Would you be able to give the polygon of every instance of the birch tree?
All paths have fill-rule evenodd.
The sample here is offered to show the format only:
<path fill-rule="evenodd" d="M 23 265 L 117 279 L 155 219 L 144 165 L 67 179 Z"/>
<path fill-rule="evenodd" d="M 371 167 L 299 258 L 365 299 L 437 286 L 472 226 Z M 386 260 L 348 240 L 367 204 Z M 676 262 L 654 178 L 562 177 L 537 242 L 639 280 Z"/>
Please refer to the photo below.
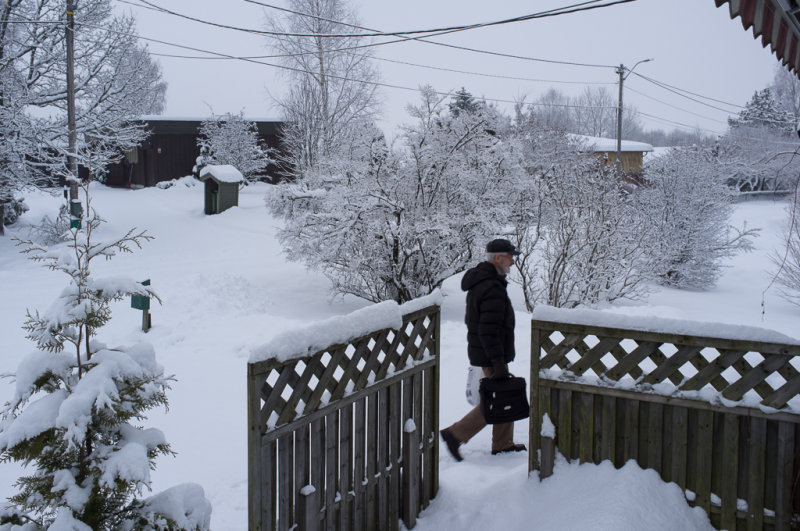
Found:
<path fill-rule="evenodd" d="M 365 38 L 359 37 L 358 20 L 355 11 L 345 0 L 290 0 L 287 7 L 296 13 L 267 19 L 267 29 L 279 33 L 288 33 L 302 36 L 279 35 L 271 36 L 269 44 L 281 57 L 280 61 L 287 69 L 283 71 L 290 87 L 285 94 L 273 98 L 281 111 L 286 124 L 282 130 L 282 141 L 287 153 L 285 162 L 295 177 L 303 176 L 322 157 L 330 156 L 334 150 L 349 143 L 357 129 L 371 122 L 376 116 L 379 102 L 375 83 L 379 76 L 372 62 L 372 53 L 369 48 L 350 49 L 366 44 Z"/>

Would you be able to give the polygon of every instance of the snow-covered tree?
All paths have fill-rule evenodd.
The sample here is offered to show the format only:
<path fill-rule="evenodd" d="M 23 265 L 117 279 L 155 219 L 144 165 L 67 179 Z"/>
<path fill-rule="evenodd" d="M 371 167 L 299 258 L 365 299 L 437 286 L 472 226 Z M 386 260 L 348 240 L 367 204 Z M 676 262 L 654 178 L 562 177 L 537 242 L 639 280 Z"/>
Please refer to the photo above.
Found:
<path fill-rule="evenodd" d="M 577 133 L 571 99 L 566 95 L 559 91 L 551 88 L 538 98 L 534 102 L 531 109 L 537 126 L 547 130 Z M 520 104 L 525 105 L 523 100 Z"/>
<path fill-rule="evenodd" d="M 272 161 L 269 148 L 263 145 L 259 138 L 256 123 L 246 120 L 241 112 L 237 114 L 226 113 L 222 116 L 213 116 L 201 124 L 199 137 L 197 141 L 201 153 L 202 161 L 198 159 L 197 172 L 206 164 L 224 164 L 231 165 L 238 169 L 244 177 L 246 183 L 256 180 L 263 176 L 265 170 Z"/>
<path fill-rule="evenodd" d="M 292 35 L 270 35 L 270 44 L 281 57 L 289 87 L 285 95 L 275 98 L 286 124 L 282 130 L 282 140 L 288 159 L 283 161 L 291 169 L 294 177 L 302 176 L 307 169 L 313 167 L 319 158 L 331 155 L 332 151 L 346 146 L 353 139 L 360 136 L 357 130 L 375 119 L 379 102 L 374 82 L 378 80 L 378 73 L 372 62 L 372 49 L 360 47 L 367 43 L 364 38 L 356 35 L 361 32 L 355 10 L 344 0 L 290 0 L 287 6 L 293 13 L 281 17 L 277 15 L 268 19 L 267 28 L 273 32 Z"/>
<path fill-rule="evenodd" d="M 463 87 L 455 92 L 450 103 L 447 105 L 452 116 L 457 117 L 461 112 L 474 113 L 479 111 L 482 103 L 474 98 L 472 94 Z"/>
<path fill-rule="evenodd" d="M 572 100 L 575 130 L 570 132 L 591 136 L 610 137 L 616 136 L 616 113 L 617 103 L 614 97 L 606 87 L 587 87 L 581 94 Z"/>
<path fill-rule="evenodd" d="M 0 0 L 0 177 L 0 202 L 27 186 L 49 186 L 55 178 L 71 176 L 67 161 L 68 144 L 64 0 Z M 102 167 L 97 144 L 110 148 L 101 151 L 113 160 L 144 138 L 144 128 L 136 119 L 142 114 L 158 113 L 163 107 L 166 86 L 161 80 L 159 67 L 151 59 L 146 49 L 139 45 L 134 21 L 129 15 L 114 15 L 110 0 L 80 0 L 75 7 L 74 55 L 76 122 L 79 144 L 76 162 L 88 167 L 92 156 L 94 166 Z"/>
<path fill-rule="evenodd" d="M 448 113 L 446 103 L 428 87 L 422 90 L 422 104 L 409 109 L 416 122 L 403 130 L 401 150 L 387 146 L 382 134 L 375 128 L 366 128 L 348 152 L 323 159 L 301 182 L 279 185 L 267 199 L 269 208 L 286 219 L 280 238 L 291 259 L 303 260 L 310 268 L 318 268 L 330 278 L 336 293 L 357 295 L 372 301 L 392 299 L 402 302 L 426 294 L 474 261 L 473 252 L 481 250 L 487 239 L 504 225 L 506 211 L 507 181 L 520 172 L 510 143 L 501 142 L 497 133 L 499 116 L 489 107 L 481 104 L 476 112 L 462 111 L 455 117 Z"/>
<path fill-rule="evenodd" d="M 645 176 L 648 185 L 635 194 L 641 217 L 647 222 L 651 269 L 660 284 L 682 288 L 704 289 L 713 286 L 721 272 L 723 259 L 742 251 L 750 250 L 758 229 L 737 229 L 730 225 L 733 192 L 726 184 L 723 169 L 712 149 L 695 147 L 673 149 L 648 167 Z"/>
<path fill-rule="evenodd" d="M 776 64 L 775 71 L 775 75 L 772 83 L 769 87 L 779 108 L 786 114 L 791 117 L 792 122 L 796 127 L 800 126 L 800 80 L 796 75 L 781 64 Z"/>
<path fill-rule="evenodd" d="M 766 128 L 782 135 L 793 135 L 796 129 L 793 116 L 778 104 L 770 88 L 766 88 L 755 92 L 750 101 L 745 104 L 745 108 L 739 112 L 737 118 L 729 117 L 728 122 L 730 128 L 747 127 L 751 128 L 756 127 Z"/>
<path fill-rule="evenodd" d="M 0 529 L 5 531 L 50 529 L 91 530 L 200 530 L 209 528 L 211 507 L 198 485 L 184 484 L 145 499 L 138 497 L 149 487 L 156 456 L 173 454 L 161 430 L 139 426 L 150 408 L 167 405 L 167 391 L 173 378 L 164 374 L 150 345 L 143 343 L 111 349 L 96 339 L 99 329 L 111 319 L 110 303 L 135 294 L 158 298 L 152 290 L 127 277 L 97 278 L 92 274 L 91 262 L 99 258 L 109 259 L 121 252 L 131 252 L 152 237 L 145 232 L 132 229 L 120 238 L 100 242 L 95 235 L 103 220 L 92 209 L 84 230 L 71 229 L 71 243 L 48 248 L 30 241 L 16 240 L 25 255 L 53 270 L 65 273 L 71 282 L 44 313 L 28 311 L 24 328 L 38 349 L 24 358 L 17 368 L 13 396 L 0 411 L 0 458 L 5 461 L 16 461 L 35 469 L 17 480 L 18 491 L 0 512 Z M 91 208 L 88 184 L 83 185 L 86 203 Z"/>

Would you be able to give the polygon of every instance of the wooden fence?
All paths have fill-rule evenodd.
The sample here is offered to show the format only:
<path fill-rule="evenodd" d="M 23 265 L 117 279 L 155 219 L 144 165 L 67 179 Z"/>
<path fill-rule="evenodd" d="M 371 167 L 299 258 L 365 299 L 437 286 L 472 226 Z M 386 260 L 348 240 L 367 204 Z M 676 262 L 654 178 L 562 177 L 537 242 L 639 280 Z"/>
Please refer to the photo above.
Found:
<path fill-rule="evenodd" d="M 308 530 L 397 530 L 401 517 L 407 529 L 414 527 L 418 513 L 427 506 L 438 491 L 438 401 L 440 312 L 436 305 L 403 316 L 402 328 L 379 330 L 344 345 L 333 345 L 312 355 L 287 361 L 269 360 L 248 364 L 248 440 L 249 530 L 297 529 Z"/>
<path fill-rule="evenodd" d="M 799 395 L 800 375 L 795 368 L 800 347 L 793 345 L 638 331 L 536 320 L 532 321 L 531 406 L 529 470 L 539 469 L 540 432 L 543 415 L 548 414 L 556 429 L 555 441 L 558 451 L 569 459 L 598 463 L 607 459 L 619 467 L 632 458 L 642 467 L 656 469 L 664 480 L 676 483 L 683 489 L 689 502 L 708 511 L 713 526 L 723 529 L 796 529 L 800 520 L 800 494 L 797 490 L 800 471 L 800 418 L 796 401 L 790 409 L 786 404 Z M 542 469 L 550 464 L 542 454 Z"/>

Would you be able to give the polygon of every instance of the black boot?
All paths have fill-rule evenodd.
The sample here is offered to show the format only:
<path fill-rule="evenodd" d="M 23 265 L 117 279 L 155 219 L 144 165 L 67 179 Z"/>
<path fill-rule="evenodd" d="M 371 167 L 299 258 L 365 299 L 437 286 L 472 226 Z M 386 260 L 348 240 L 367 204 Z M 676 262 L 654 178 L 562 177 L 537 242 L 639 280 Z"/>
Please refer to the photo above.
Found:
<path fill-rule="evenodd" d="M 455 437 L 449 429 L 444 429 L 440 431 L 441 436 L 445 443 L 450 453 L 457 462 L 464 460 L 460 454 L 459 449 L 460 443 Z"/>

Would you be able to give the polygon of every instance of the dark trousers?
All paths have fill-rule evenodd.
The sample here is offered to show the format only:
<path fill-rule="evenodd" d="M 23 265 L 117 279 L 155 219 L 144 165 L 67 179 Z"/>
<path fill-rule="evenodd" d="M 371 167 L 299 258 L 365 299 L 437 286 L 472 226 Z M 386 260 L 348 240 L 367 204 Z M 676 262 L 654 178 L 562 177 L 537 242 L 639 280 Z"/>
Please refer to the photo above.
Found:
<path fill-rule="evenodd" d="M 487 425 L 479 404 L 469 412 L 460 420 L 451 425 L 448 429 L 460 443 L 466 443 L 476 434 Z M 498 451 L 506 449 L 514 444 L 513 437 L 513 430 L 514 422 L 509 423 L 499 424 L 493 424 L 492 441 L 492 451 Z M 494 373 L 493 368 L 484 366 L 483 371 L 485 376 L 489 377 Z"/>

